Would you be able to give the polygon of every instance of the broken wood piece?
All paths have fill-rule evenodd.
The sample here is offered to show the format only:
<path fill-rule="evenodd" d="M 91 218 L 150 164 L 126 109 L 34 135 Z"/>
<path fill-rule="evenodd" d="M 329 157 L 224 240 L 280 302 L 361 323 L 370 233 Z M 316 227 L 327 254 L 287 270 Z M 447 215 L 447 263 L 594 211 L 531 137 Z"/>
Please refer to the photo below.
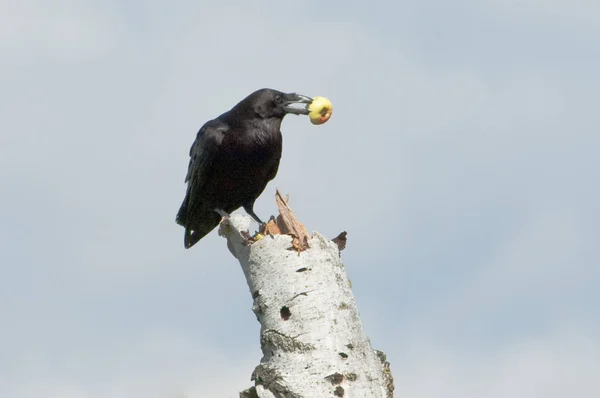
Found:
<path fill-rule="evenodd" d="M 275 224 L 271 226 L 268 225 L 273 221 L 268 222 L 266 229 L 268 228 L 274 230 L 275 225 L 279 230 L 279 234 L 287 234 L 293 236 L 292 247 L 299 252 L 306 250 L 309 246 L 308 244 L 309 236 L 308 232 L 303 224 L 296 218 L 288 204 L 289 196 L 285 199 L 278 189 L 276 192 L 276 201 L 279 211 Z"/>
<path fill-rule="evenodd" d="M 332 239 L 332 243 L 333 242 L 337 245 L 340 252 L 345 249 L 347 241 L 347 233 L 348 232 L 344 231 L 340 233 L 336 238 Z"/>

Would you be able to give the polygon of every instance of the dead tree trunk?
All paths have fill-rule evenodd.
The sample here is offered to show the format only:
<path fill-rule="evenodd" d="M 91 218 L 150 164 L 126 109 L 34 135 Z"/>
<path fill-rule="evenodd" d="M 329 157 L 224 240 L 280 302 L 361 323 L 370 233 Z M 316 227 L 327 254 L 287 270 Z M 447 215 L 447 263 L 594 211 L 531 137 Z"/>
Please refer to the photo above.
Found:
<path fill-rule="evenodd" d="M 253 298 L 253 309 L 261 326 L 260 339 L 263 357 L 251 376 L 256 385 L 240 393 L 240 398 L 324 398 L 329 397 L 392 398 L 394 386 L 388 363 L 383 352 L 373 350 L 362 328 L 351 289 L 340 254 L 345 244 L 345 232 L 332 241 L 317 233 L 309 237 L 304 226 L 297 221 L 283 197 L 277 191 L 277 201 L 280 213 L 277 219 L 269 222 L 263 237 L 251 238 L 247 233 L 252 219 L 243 215 L 234 215 L 220 226 L 220 234 L 227 238 L 229 250 L 240 262 Z"/>

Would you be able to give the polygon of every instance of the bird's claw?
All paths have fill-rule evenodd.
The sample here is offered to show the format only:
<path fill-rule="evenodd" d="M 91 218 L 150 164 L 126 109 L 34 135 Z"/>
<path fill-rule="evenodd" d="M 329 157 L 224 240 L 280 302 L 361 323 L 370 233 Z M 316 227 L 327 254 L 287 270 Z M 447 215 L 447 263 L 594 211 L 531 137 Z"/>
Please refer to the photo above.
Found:
<path fill-rule="evenodd" d="M 241 235 L 243 239 L 243 243 L 245 246 L 249 246 L 257 241 L 258 241 L 264 238 L 264 237 L 260 232 L 254 233 L 256 234 L 252 237 L 248 231 L 241 231 Z"/>

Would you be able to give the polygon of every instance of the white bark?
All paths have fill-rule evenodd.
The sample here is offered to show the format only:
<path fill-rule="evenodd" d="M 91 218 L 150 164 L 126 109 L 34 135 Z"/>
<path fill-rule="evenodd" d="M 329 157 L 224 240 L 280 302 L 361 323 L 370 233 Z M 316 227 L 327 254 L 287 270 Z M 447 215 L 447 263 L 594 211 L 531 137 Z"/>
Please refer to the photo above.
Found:
<path fill-rule="evenodd" d="M 309 240 L 309 248 L 300 252 L 292 248 L 292 238 L 288 235 L 269 235 L 251 244 L 243 237 L 251 224 L 250 217 L 235 214 L 221 225 L 220 233 L 227 238 L 230 251 L 240 262 L 253 298 L 253 309 L 261 325 L 260 338 L 263 358 L 252 374 L 255 386 L 241 393 L 240 398 L 301 398 L 310 397 L 321 398 L 330 397 L 391 398 L 393 394 L 393 381 L 384 354 L 373 350 L 362 328 L 351 289 L 337 245 L 316 232 Z"/>

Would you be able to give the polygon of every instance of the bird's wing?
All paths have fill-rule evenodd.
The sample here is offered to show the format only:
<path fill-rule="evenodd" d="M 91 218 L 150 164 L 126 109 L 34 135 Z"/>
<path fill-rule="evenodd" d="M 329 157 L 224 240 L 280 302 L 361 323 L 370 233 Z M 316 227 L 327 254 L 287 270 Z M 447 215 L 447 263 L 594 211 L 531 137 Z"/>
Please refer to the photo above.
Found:
<path fill-rule="evenodd" d="M 188 227 L 188 217 L 191 211 L 196 205 L 201 197 L 206 177 L 222 142 L 225 132 L 229 129 L 228 125 L 218 120 L 212 120 L 203 125 L 199 131 L 189 153 L 190 157 L 187 174 L 185 180 L 188 184 L 185 198 L 176 217 L 176 222 L 181 225 Z"/>
<path fill-rule="evenodd" d="M 190 158 L 188 168 L 188 172 L 185 179 L 186 184 L 188 182 L 192 185 L 196 185 L 201 184 L 207 169 L 210 165 L 223 139 L 224 134 L 229 128 L 226 124 L 218 120 L 212 120 L 203 125 L 199 131 L 189 153 Z"/>
<path fill-rule="evenodd" d="M 273 159 L 273 163 L 267 175 L 267 181 L 265 182 L 265 186 L 270 181 L 274 179 L 278 171 L 281 155 L 280 155 Z"/>

